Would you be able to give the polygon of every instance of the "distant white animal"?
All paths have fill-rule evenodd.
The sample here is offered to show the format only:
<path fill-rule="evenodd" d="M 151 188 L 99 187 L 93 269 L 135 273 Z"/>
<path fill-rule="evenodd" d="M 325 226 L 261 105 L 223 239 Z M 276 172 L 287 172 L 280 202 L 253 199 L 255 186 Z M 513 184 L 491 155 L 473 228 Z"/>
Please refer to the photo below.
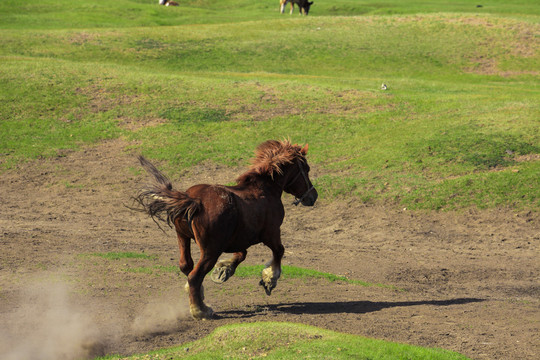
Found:
<path fill-rule="evenodd" d="M 381 90 L 387 90 L 387 85 L 383 83 L 381 86 Z"/>

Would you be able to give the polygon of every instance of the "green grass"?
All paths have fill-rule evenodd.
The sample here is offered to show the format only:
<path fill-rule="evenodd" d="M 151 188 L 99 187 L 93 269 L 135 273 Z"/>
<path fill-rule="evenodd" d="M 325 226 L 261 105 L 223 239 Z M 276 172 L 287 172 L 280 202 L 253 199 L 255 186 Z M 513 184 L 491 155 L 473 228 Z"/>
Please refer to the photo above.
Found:
<path fill-rule="evenodd" d="M 141 253 L 129 252 L 108 252 L 106 253 L 95 253 L 83 254 L 80 256 L 87 257 L 100 257 L 109 260 L 132 259 L 137 259 L 154 260 L 158 259 L 156 255 L 149 255 Z"/>
<path fill-rule="evenodd" d="M 291 266 L 283 265 L 282 270 L 281 279 L 291 279 L 298 278 L 303 279 L 310 278 L 327 280 L 331 282 L 337 281 L 364 286 L 367 287 L 373 286 L 390 288 L 394 288 L 393 286 L 389 285 L 369 283 L 361 280 L 351 279 L 345 276 L 328 273 L 315 270 Z M 242 278 L 249 277 L 260 277 L 261 272 L 266 267 L 263 265 L 241 265 L 236 270 L 234 276 Z"/>
<path fill-rule="evenodd" d="M 3 0 L 0 4 L 0 29 L 79 29 L 145 27 L 157 27 L 196 24 L 243 22 L 261 19 L 289 18 L 288 12 L 284 15 L 279 14 L 279 2 L 275 0 L 263 0 L 255 2 L 248 0 L 189 0 L 181 1 L 179 7 L 168 7 L 158 6 L 155 0 L 117 0 L 113 2 L 102 0 L 71 1 L 65 0 L 29 0 L 23 3 L 15 0 Z M 540 14 L 540 10 L 535 0 L 515 0 L 511 1 L 493 0 L 481 8 L 476 8 L 477 2 L 468 0 L 456 1 L 431 0 L 426 2 L 392 0 L 376 2 L 365 0 L 345 0 L 323 1 L 315 1 L 310 12 L 310 17 L 335 16 L 398 15 L 447 12 L 477 15 L 491 14 L 526 17 Z M 296 7 L 294 17 L 298 17 L 298 11 Z"/>
<path fill-rule="evenodd" d="M 445 350 L 424 348 L 366 338 L 359 336 L 340 333 L 300 324 L 268 322 L 248 324 L 236 324 L 219 327 L 208 336 L 202 339 L 176 347 L 161 350 L 142 355 L 135 355 L 124 359 L 223 359 L 227 358 L 244 359 L 346 359 L 400 360 L 411 359 L 448 360 L 469 359 L 463 355 Z M 111 356 L 105 359 L 119 359 L 119 357 Z"/>
<path fill-rule="evenodd" d="M 121 270 L 123 271 L 134 273 L 140 273 L 159 276 L 164 273 L 174 273 L 179 275 L 181 274 L 180 270 L 178 266 L 170 266 L 156 265 L 151 266 L 129 267 Z"/>
<path fill-rule="evenodd" d="M 124 264 L 120 263 L 118 265 L 120 271 L 132 273 L 143 274 L 158 276 L 169 273 L 181 275 L 180 268 L 176 265 L 167 265 L 157 264 L 159 259 L 157 255 L 152 255 L 134 252 L 111 252 L 99 253 L 89 253 L 81 254 L 80 257 L 85 258 L 91 258 L 96 257 L 115 262 L 118 260 L 142 260 L 144 261 L 134 261 L 132 262 L 128 261 Z"/>
<path fill-rule="evenodd" d="M 131 150 L 161 161 L 166 171 L 174 176 L 205 160 L 227 165 L 247 164 L 255 145 L 269 138 L 289 137 L 296 142 L 309 142 L 315 181 L 322 199 L 351 198 L 413 209 L 444 209 L 508 207 L 520 210 L 540 210 L 540 110 L 539 99 L 540 55 L 540 7 L 533 1 L 495 1 L 476 9 L 476 2 L 404 1 L 371 2 L 344 0 L 314 4 L 310 18 L 278 14 L 276 1 L 223 0 L 219 2 L 190 1 L 177 8 L 159 7 L 155 1 L 50 1 L 34 2 L 2 1 L 0 11 L 0 170 L 14 168 L 23 161 L 64 155 L 65 151 L 119 137 L 133 143 Z M 379 90 L 382 81 L 388 85 L 388 91 Z"/>

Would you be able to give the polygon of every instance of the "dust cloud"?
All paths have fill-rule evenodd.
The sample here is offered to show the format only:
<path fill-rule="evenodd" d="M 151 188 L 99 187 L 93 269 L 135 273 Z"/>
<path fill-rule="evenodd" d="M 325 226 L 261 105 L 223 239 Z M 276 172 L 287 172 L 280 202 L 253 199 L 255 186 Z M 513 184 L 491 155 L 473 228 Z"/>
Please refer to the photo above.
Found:
<path fill-rule="evenodd" d="M 53 281 L 39 282 L 33 281 L 19 292 L 15 302 L 1 303 L 5 321 L 0 325 L 0 360 L 60 360 L 89 359 L 115 352 L 116 345 L 123 341 L 131 341 L 135 338 L 167 334 L 185 330 L 187 325 L 186 319 L 190 318 L 188 301 L 173 291 L 162 294 L 148 303 L 137 306 L 140 310 L 133 309 L 134 313 L 126 314 L 119 309 L 115 310 L 114 305 L 101 303 L 99 299 L 83 297 L 66 284 Z M 104 318 L 103 309 L 107 309 L 108 317 Z"/>
<path fill-rule="evenodd" d="M 97 356 L 104 355 L 106 335 L 98 329 L 90 315 L 69 301 L 68 286 L 64 284 L 42 282 L 31 285 L 21 292 L 19 300 L 6 321 L 0 329 L 0 358 L 6 360 L 63 360 L 92 358 Z"/>
<path fill-rule="evenodd" d="M 178 296 L 165 296 L 158 300 L 153 301 L 147 304 L 134 320 L 132 327 L 133 334 L 140 336 L 161 333 L 168 333 L 178 331 L 181 323 L 183 319 L 187 319 L 190 315 L 189 310 L 189 306 L 187 300 L 178 300 Z"/>

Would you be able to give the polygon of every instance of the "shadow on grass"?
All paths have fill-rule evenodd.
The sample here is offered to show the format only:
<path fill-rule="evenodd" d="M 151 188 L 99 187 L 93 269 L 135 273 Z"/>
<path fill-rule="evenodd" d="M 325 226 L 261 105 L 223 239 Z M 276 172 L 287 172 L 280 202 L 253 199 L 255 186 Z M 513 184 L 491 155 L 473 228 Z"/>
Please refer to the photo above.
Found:
<path fill-rule="evenodd" d="M 485 299 L 473 298 L 456 298 L 458 299 L 442 300 L 410 301 L 394 302 L 349 301 L 343 302 L 303 302 L 276 304 L 262 306 L 252 310 L 238 310 L 220 311 L 219 316 L 226 318 L 248 318 L 263 314 L 271 311 L 292 314 L 310 314 L 314 315 L 327 314 L 339 314 L 343 313 L 356 314 L 362 314 L 379 311 L 387 308 L 417 306 L 427 305 L 436 306 L 443 306 L 460 305 L 486 301 Z"/>

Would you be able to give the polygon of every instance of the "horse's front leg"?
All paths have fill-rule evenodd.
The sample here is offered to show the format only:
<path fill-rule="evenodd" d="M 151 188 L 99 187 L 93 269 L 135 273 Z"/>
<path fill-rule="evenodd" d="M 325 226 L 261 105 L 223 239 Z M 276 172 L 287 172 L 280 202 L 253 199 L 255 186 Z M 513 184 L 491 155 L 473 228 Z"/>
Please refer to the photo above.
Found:
<path fill-rule="evenodd" d="M 247 250 L 242 251 L 234 253 L 231 259 L 219 261 L 216 265 L 214 270 L 211 276 L 212 281 L 216 283 L 222 283 L 228 280 L 230 277 L 234 275 L 236 269 L 241 262 L 245 260 L 247 254 Z"/>
<path fill-rule="evenodd" d="M 267 295 L 271 295 L 272 290 L 276 287 L 278 280 L 281 274 L 281 260 L 284 254 L 284 250 L 278 230 L 277 235 L 268 240 L 263 242 L 267 246 L 272 250 L 273 256 L 272 260 L 268 263 L 266 268 L 262 272 L 262 278 L 260 284 L 264 288 Z"/>

